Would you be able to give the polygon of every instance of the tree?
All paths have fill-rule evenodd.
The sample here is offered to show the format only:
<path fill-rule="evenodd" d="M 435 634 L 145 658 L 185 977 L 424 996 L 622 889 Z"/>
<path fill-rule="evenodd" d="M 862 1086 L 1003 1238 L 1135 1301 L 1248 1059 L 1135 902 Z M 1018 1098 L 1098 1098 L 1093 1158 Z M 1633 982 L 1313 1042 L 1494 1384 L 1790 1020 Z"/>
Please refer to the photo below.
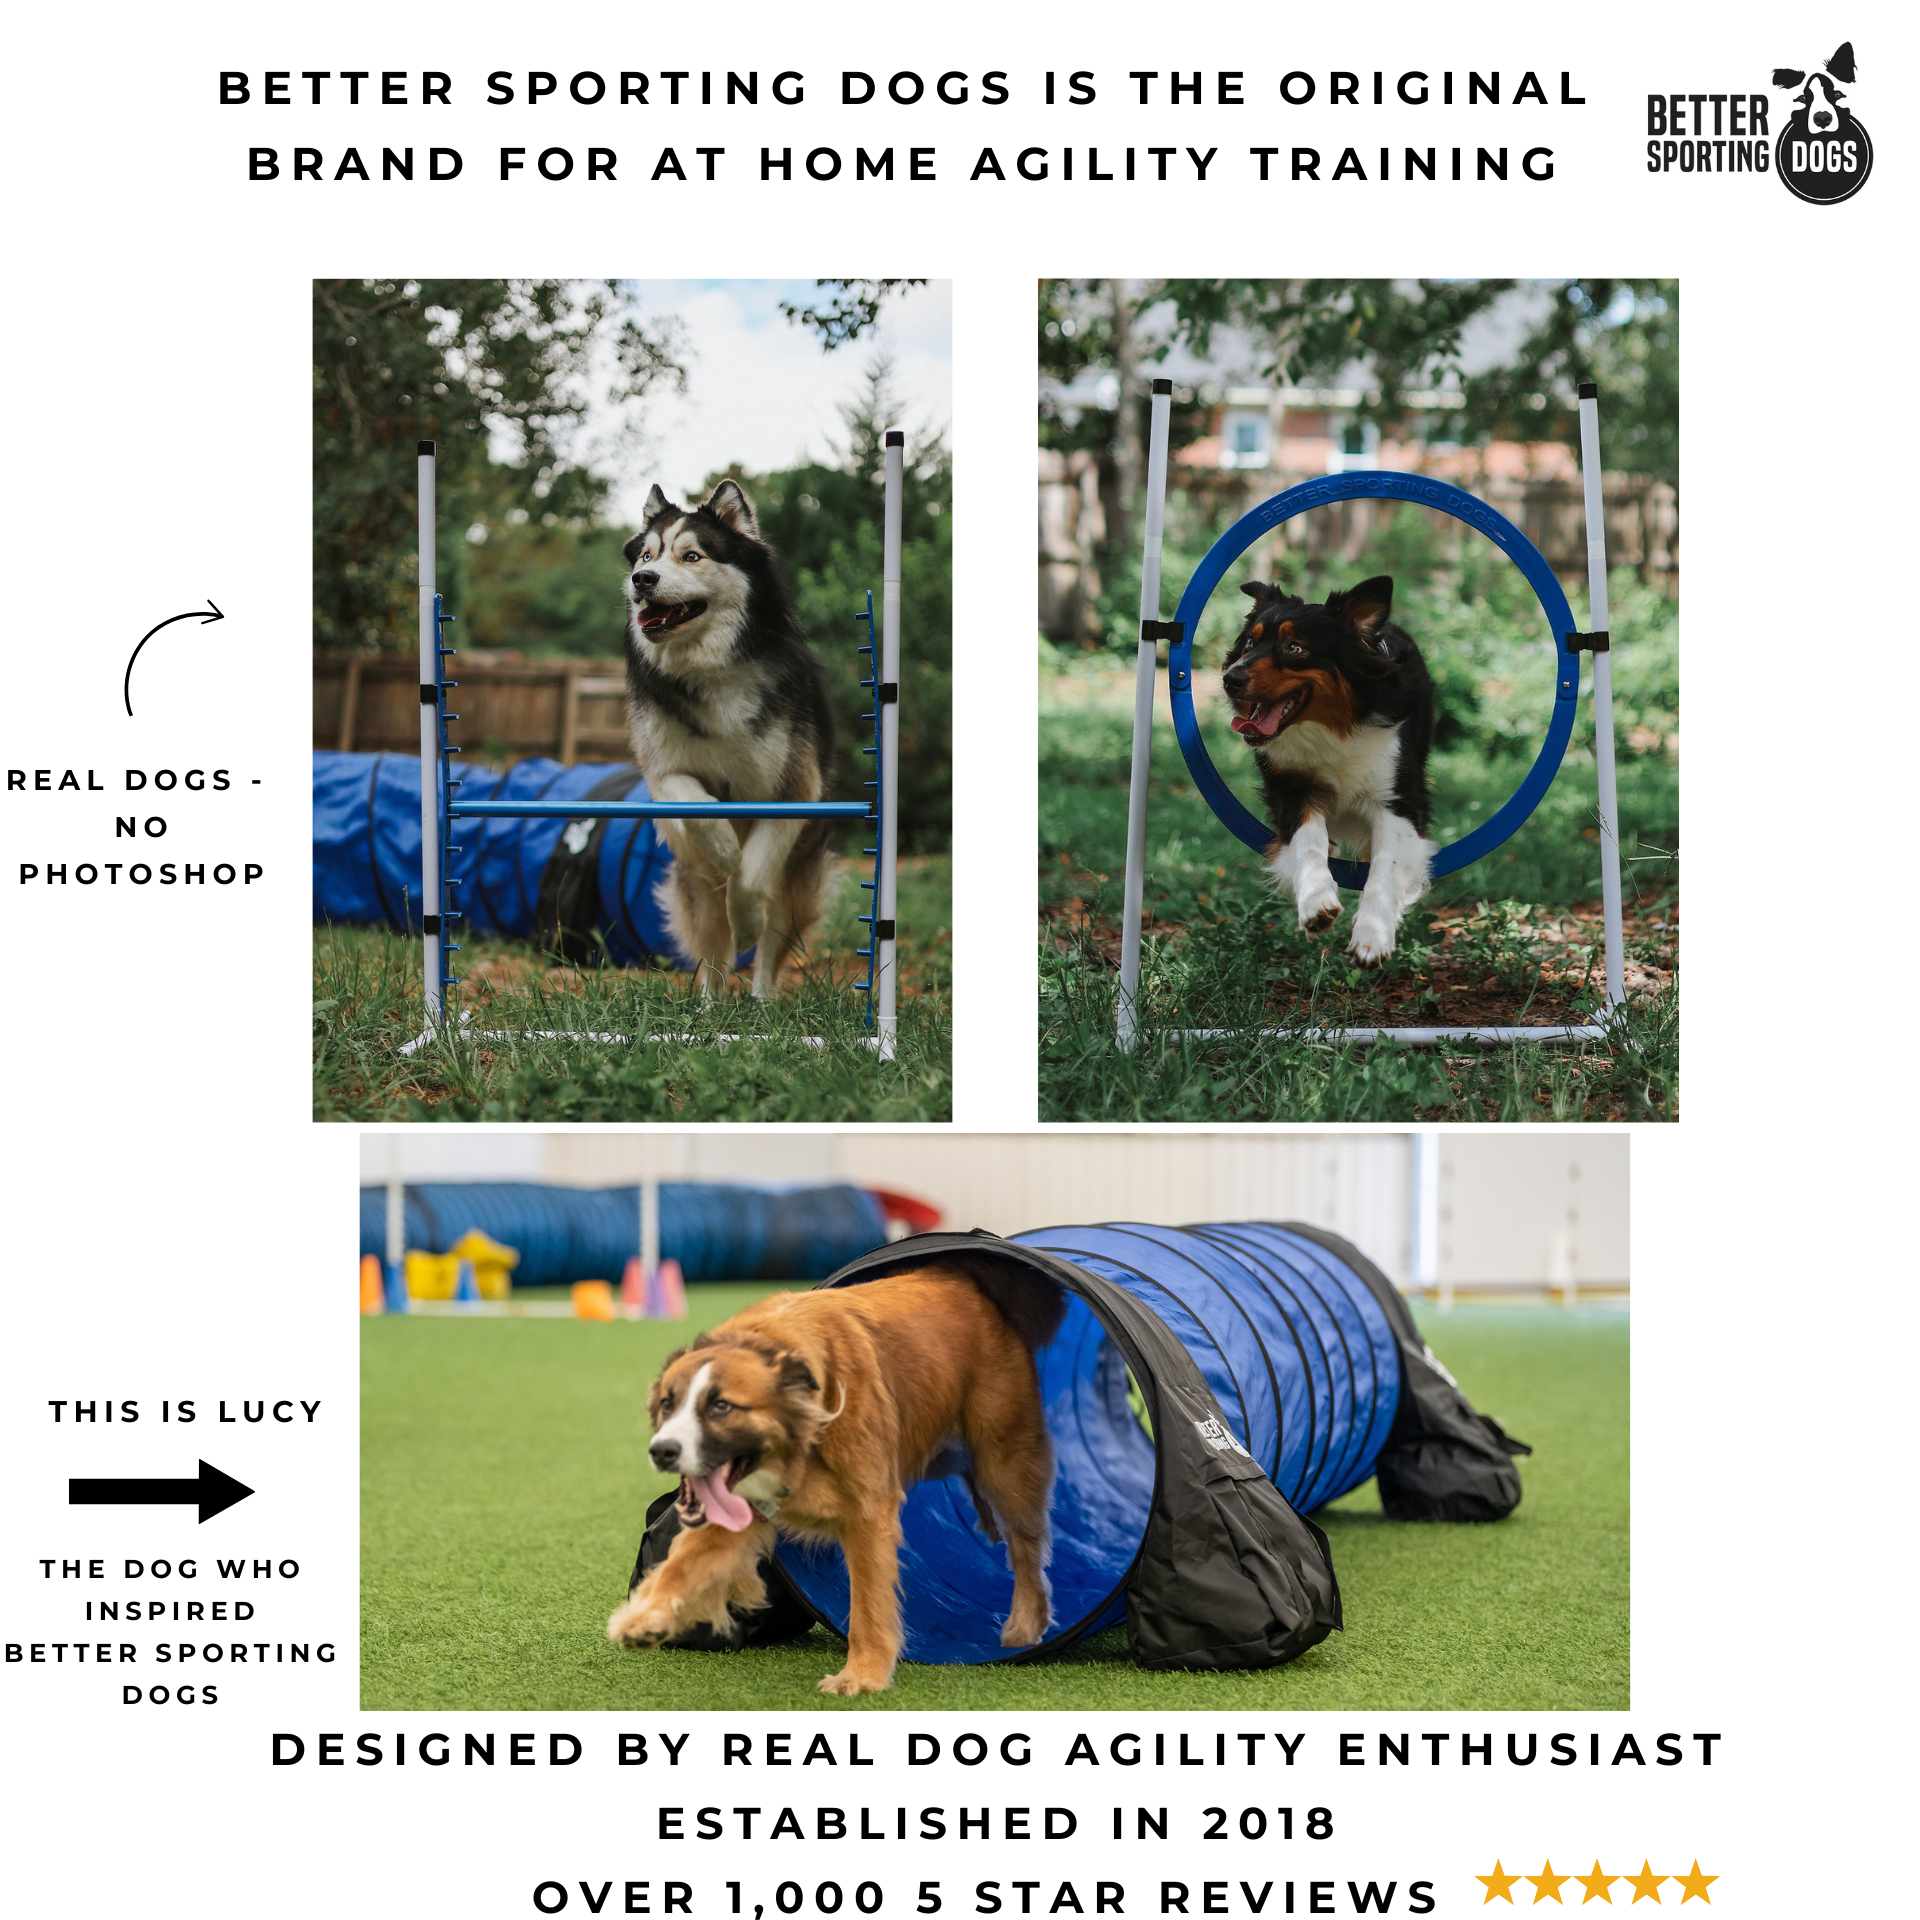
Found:
<path fill-rule="evenodd" d="M 790 322 L 815 332 L 824 350 L 831 352 L 852 341 L 877 324 L 884 302 L 899 290 L 925 286 L 925 279 L 818 279 L 815 287 L 831 291 L 822 302 L 810 304 L 780 300 L 779 309 Z"/>
<path fill-rule="evenodd" d="M 872 588 L 878 627 L 881 576 L 884 433 L 902 425 L 890 385 L 890 362 L 878 355 L 867 366 L 862 390 L 840 409 L 845 433 L 829 460 L 759 476 L 733 471 L 754 502 L 763 533 L 779 551 L 791 577 L 803 628 L 826 668 L 839 734 L 834 798 L 861 798 L 873 763 L 861 754 L 873 736 L 862 720 L 871 696 L 857 684 L 867 670 L 853 618 Z M 899 772 L 903 847 L 920 851 L 947 845 L 951 828 L 952 462 L 944 433 L 905 427 L 902 551 L 902 669 Z"/>
<path fill-rule="evenodd" d="M 1230 330 L 1250 375 L 1286 385 L 1326 385 L 1359 369 L 1363 394 L 1354 412 L 1388 424 L 1405 420 L 1409 391 L 1452 385 L 1463 403 L 1446 414 L 1449 430 L 1471 445 L 1497 437 L 1578 444 L 1577 386 L 1590 378 L 1602 389 L 1607 468 L 1677 481 L 1678 284 L 1671 280 L 1580 279 L 1531 283 L 1508 280 L 1221 279 L 1145 281 L 1042 281 L 1039 305 L 1042 445 L 1097 454 L 1107 534 L 1100 556 L 1103 579 L 1127 573 L 1150 372 L 1178 349 L 1204 362 L 1215 358 Z M 1497 365 L 1466 373 L 1463 349 L 1470 327 L 1503 305 L 1517 335 Z M 1210 415 L 1197 394 L 1175 390 L 1170 443 L 1177 449 L 1205 433 Z"/>
<path fill-rule="evenodd" d="M 1150 321 L 1155 338 L 1138 346 L 1140 360 L 1163 361 L 1176 346 L 1207 360 L 1222 330 L 1232 327 L 1255 349 L 1258 375 L 1286 384 L 1324 384 L 1356 365 L 1367 381 L 1358 412 L 1386 422 L 1404 417 L 1408 390 L 1457 384 L 1465 403 L 1449 422 L 1471 441 L 1497 437 L 1578 441 L 1576 389 L 1583 380 L 1599 381 L 1606 399 L 1608 467 L 1677 481 L 1678 283 L 1672 280 L 1585 279 L 1532 283 L 1544 297 L 1525 313 L 1522 335 L 1497 365 L 1469 375 L 1461 369 L 1465 331 L 1528 284 L 1507 279 L 1443 280 L 1225 279 L 1138 282 L 1129 305 L 1136 332 Z M 1119 331 L 1110 320 L 1064 336 L 1062 298 L 1042 290 L 1041 367 L 1057 379 L 1095 363 L 1119 367 Z M 1052 288 L 1083 289 L 1094 283 L 1054 282 Z"/>
<path fill-rule="evenodd" d="M 1578 445 L 1577 387 L 1587 379 L 1602 383 L 1607 398 L 1609 468 L 1677 480 L 1678 284 L 1670 280 L 1586 279 L 1533 283 L 1544 296 L 1525 314 L 1523 334 L 1497 365 L 1469 374 L 1462 370 L 1462 339 L 1468 326 L 1511 299 L 1526 283 L 1505 279 L 1351 281 L 1345 280 L 1166 282 L 1142 294 L 1142 307 L 1162 301 L 1173 315 L 1160 352 L 1180 342 L 1204 357 L 1221 325 L 1234 325 L 1268 350 L 1263 374 L 1292 383 L 1325 383 L 1352 366 L 1361 368 L 1369 385 L 1357 411 L 1386 422 L 1404 417 L 1409 389 L 1456 383 L 1466 403 L 1451 423 L 1467 438 L 1559 439 Z"/>
<path fill-rule="evenodd" d="M 608 490 L 573 444 L 599 384 L 623 412 L 624 431 L 635 432 L 647 396 L 685 383 L 675 322 L 644 322 L 609 282 L 426 280 L 316 281 L 314 292 L 314 601 L 316 645 L 369 649 L 410 647 L 415 636 L 415 446 L 422 438 L 436 441 L 440 539 L 436 562 L 443 591 L 456 595 L 465 576 L 468 526 L 518 517 L 548 524 L 588 524 Z"/>

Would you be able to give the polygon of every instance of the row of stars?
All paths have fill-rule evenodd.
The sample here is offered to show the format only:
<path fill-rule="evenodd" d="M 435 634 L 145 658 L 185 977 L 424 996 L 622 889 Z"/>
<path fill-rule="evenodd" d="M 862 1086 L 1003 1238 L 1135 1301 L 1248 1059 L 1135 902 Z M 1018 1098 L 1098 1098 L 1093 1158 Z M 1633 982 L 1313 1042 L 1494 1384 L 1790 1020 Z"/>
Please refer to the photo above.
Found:
<path fill-rule="evenodd" d="M 1680 1904 L 1696 1898 L 1711 1906 L 1708 1888 L 1719 1876 L 1703 1874 L 1696 1859 L 1686 1875 L 1655 1875 L 1647 1861 L 1637 1875 L 1605 1875 L 1597 1859 L 1590 1875 L 1556 1874 L 1548 1860 L 1539 1874 L 1507 1874 L 1498 1859 L 1491 1875 L 1474 1876 L 1487 1888 L 1483 1905 L 1500 1898 L 1513 1905 L 1512 1886 L 1524 1880 L 1535 1886 L 1533 1905 L 1548 1899 L 1563 1904 L 1560 1887 L 1570 1881 L 1585 1888 L 1582 1905 L 1597 1899 L 1611 1906 L 1610 1886 L 1620 1882 L 1634 1887 L 1632 1905 L 1646 1898 L 1663 1905 L 1658 1888 L 1668 1881 L 1684 1889 Z"/>

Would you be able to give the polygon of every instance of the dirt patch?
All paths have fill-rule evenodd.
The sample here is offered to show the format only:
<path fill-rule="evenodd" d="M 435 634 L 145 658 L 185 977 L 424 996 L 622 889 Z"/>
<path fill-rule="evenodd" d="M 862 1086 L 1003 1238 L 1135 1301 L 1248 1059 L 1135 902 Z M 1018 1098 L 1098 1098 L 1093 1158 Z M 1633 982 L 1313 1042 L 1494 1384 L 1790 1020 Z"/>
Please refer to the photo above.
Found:
<path fill-rule="evenodd" d="M 1354 974 L 1352 1000 L 1339 1017 L 1358 1025 L 1548 1025 L 1589 1019 L 1604 993 L 1604 929 L 1601 902 L 1592 901 L 1558 909 L 1490 902 L 1413 913 L 1402 932 L 1402 950 L 1379 975 Z M 1651 1001 L 1671 986 L 1677 962 L 1678 908 L 1670 902 L 1627 910 L 1623 916 L 1626 990 L 1629 1001 Z M 1117 971 L 1121 944 L 1118 925 L 1094 914 L 1078 894 L 1042 910 L 1042 937 L 1061 953 L 1094 952 L 1104 965 Z M 1279 1021 L 1297 1019 L 1310 1012 L 1284 978 L 1276 981 L 1266 1004 Z M 1181 925 L 1149 924 L 1146 937 L 1163 945 L 1183 942 L 1190 931 Z M 1332 954 L 1341 951 L 1351 920 L 1351 904 L 1325 941 Z"/>

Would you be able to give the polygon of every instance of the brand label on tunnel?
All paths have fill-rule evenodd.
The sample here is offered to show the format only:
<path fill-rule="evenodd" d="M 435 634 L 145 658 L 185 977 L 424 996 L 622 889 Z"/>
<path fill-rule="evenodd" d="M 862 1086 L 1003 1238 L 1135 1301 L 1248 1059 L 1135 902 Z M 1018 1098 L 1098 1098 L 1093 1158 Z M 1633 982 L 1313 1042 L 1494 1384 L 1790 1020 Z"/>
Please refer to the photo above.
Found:
<path fill-rule="evenodd" d="M 1208 1418 L 1194 1422 L 1195 1429 L 1204 1442 L 1216 1451 L 1231 1451 L 1250 1458 L 1247 1450 L 1235 1437 L 1222 1421 L 1216 1418 Z"/>

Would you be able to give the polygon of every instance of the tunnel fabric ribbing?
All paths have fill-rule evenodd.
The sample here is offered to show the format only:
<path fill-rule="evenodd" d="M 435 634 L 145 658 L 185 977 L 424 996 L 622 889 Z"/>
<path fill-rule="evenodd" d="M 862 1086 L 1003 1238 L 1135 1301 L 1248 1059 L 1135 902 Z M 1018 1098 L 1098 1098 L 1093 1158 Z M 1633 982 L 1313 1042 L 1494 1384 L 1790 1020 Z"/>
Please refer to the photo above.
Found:
<path fill-rule="evenodd" d="M 1384 1274 L 1341 1237 L 1294 1223 L 1239 1222 L 1178 1228 L 1126 1223 L 1045 1229 L 1004 1240 L 986 1233 L 922 1235 L 863 1255 L 821 1284 L 852 1285 L 953 1252 L 995 1252 L 1069 1294 L 1064 1324 L 1035 1360 L 1057 1464 L 1051 1510 L 1053 1629 L 1037 1649 L 1004 1649 L 997 1638 L 1013 1592 L 1005 1550 L 981 1534 L 964 1479 L 956 1474 L 917 1483 L 903 1509 L 900 1581 L 907 1659 L 946 1664 L 1034 1658 L 1124 1619 L 1135 1659 L 1148 1668 L 1266 1667 L 1296 1658 L 1340 1625 L 1340 1600 L 1325 1536 L 1303 1514 L 1378 1475 L 1395 1519 L 1497 1519 L 1519 1499 L 1509 1440 L 1470 1407 L 1422 1343 L 1408 1308 Z M 765 1567 L 776 1606 L 736 1622 L 735 1643 L 757 1644 L 801 1630 L 795 1599 L 840 1634 L 848 1621 L 847 1575 L 838 1548 L 782 1539 Z M 671 1546 L 672 1513 L 656 1502 L 634 1580 Z"/>

